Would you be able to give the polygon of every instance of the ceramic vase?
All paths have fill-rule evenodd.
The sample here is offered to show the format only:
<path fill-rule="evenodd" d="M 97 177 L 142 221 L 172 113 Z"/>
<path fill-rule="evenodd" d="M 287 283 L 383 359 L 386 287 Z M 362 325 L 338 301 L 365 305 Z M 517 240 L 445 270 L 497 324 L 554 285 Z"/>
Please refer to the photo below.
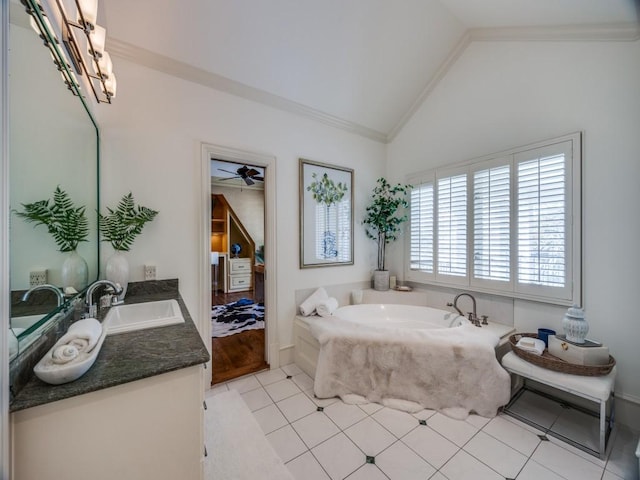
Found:
<path fill-rule="evenodd" d="M 570 342 L 581 344 L 585 342 L 586 336 L 589 330 L 589 324 L 585 319 L 584 310 L 575 305 L 568 309 L 563 319 L 562 324 L 565 333 L 566 339 Z"/>
<path fill-rule="evenodd" d="M 61 275 L 63 288 L 73 287 L 78 293 L 88 285 L 88 266 L 84 258 L 77 253 L 74 249 L 73 251 L 69 252 L 62 265 Z"/>
<path fill-rule="evenodd" d="M 374 290 L 381 291 L 385 291 L 389 290 L 389 275 L 390 275 L 388 270 L 375 270 L 373 277 L 373 286 Z"/>
<path fill-rule="evenodd" d="M 122 301 L 126 295 L 129 279 L 129 263 L 123 251 L 116 251 L 107 259 L 106 266 L 106 272 L 105 270 L 106 279 L 118 284 L 122 287 L 122 293 L 118 296 L 118 300 Z"/>

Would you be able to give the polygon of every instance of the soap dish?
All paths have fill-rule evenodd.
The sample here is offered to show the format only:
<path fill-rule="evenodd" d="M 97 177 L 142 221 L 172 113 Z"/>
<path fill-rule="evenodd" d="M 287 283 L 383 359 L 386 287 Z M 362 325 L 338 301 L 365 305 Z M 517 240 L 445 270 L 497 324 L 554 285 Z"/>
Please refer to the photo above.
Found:
<path fill-rule="evenodd" d="M 94 363 L 99 353 L 108 332 L 104 328 L 98 341 L 92 350 L 87 353 L 80 353 L 77 359 L 65 364 L 54 364 L 52 355 L 54 350 L 59 346 L 57 342 L 34 367 L 34 373 L 40 380 L 53 385 L 58 385 L 71 382 L 78 379 L 88 371 Z"/>

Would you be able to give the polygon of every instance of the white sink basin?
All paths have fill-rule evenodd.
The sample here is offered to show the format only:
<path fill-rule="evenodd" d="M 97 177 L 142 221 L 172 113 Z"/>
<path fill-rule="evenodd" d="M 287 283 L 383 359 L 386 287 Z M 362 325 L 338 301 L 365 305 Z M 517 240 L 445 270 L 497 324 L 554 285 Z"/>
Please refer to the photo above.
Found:
<path fill-rule="evenodd" d="M 183 323 L 184 321 L 178 302 L 175 300 L 163 300 L 159 301 L 134 304 L 128 304 L 112 307 L 107 314 L 103 322 L 103 328 L 107 330 L 107 335 L 133 331 Z"/>

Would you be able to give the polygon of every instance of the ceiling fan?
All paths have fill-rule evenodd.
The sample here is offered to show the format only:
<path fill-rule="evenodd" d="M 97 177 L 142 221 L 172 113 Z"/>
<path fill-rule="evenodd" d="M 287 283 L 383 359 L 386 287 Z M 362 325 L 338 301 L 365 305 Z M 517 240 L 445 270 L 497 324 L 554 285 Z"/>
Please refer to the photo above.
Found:
<path fill-rule="evenodd" d="M 236 172 L 231 171 L 223 169 L 217 169 L 220 171 L 233 174 L 235 177 L 222 178 L 221 181 L 229 180 L 237 178 L 241 178 L 248 186 L 255 184 L 255 181 L 264 181 L 264 177 L 260 176 L 260 172 L 253 168 L 249 168 L 248 166 L 244 165 L 236 170 Z"/>

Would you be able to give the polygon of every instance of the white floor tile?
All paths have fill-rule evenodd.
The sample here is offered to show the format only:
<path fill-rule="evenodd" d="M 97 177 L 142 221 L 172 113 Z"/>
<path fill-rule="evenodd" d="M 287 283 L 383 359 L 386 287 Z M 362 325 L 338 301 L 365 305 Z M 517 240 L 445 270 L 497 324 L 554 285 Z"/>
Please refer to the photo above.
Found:
<path fill-rule="evenodd" d="M 294 363 L 292 363 L 287 365 L 281 366 L 281 369 L 288 375 L 294 376 L 304 372 Z"/>
<path fill-rule="evenodd" d="M 264 388 L 274 402 L 279 402 L 279 401 L 292 396 L 301 392 L 297 385 L 290 379 L 285 379 L 266 385 Z"/>
<path fill-rule="evenodd" d="M 365 464 L 352 474 L 348 476 L 346 480 L 387 480 L 387 476 L 384 475 L 376 465 L 372 464 Z"/>
<path fill-rule="evenodd" d="M 549 435 L 548 437 L 550 442 L 557 445 L 570 452 L 602 468 L 604 468 L 606 464 L 606 460 L 601 460 L 600 458 L 593 455 L 566 442 L 559 438 Z"/>
<path fill-rule="evenodd" d="M 259 388 L 262 386 L 258 381 L 254 375 L 249 376 L 240 379 L 231 381 L 227 383 L 229 389 L 239 391 L 237 392 L 242 393 Z"/>
<path fill-rule="evenodd" d="M 480 429 L 484 427 L 491 419 L 474 414 L 470 414 L 465 420 L 468 424 L 469 423 L 475 427 L 475 428 Z"/>
<path fill-rule="evenodd" d="M 439 472 L 436 472 L 433 476 L 428 479 L 430 480 L 448 480 L 446 477 Z"/>
<path fill-rule="evenodd" d="M 411 414 L 419 420 L 426 420 L 431 417 L 437 413 L 435 410 L 428 409 L 424 409 L 424 410 Z"/>
<path fill-rule="evenodd" d="M 401 442 L 397 442 L 375 457 L 376 465 L 392 480 L 422 480 L 430 477 L 436 470 L 412 450 Z"/>
<path fill-rule="evenodd" d="M 215 395 L 229 390 L 229 389 L 226 383 L 222 383 L 211 387 L 210 389 L 205 392 L 205 398 L 208 398 Z"/>
<path fill-rule="evenodd" d="M 300 393 L 285 399 L 277 403 L 277 405 L 289 422 L 293 422 L 317 410 L 317 406 L 303 393 Z"/>
<path fill-rule="evenodd" d="M 356 405 L 346 404 L 340 401 L 332 404 L 324 408 L 324 413 L 327 414 L 336 425 L 343 430 L 363 419 L 368 415 Z"/>
<path fill-rule="evenodd" d="M 366 414 L 371 415 L 383 408 L 385 408 L 380 404 L 372 402 L 371 402 L 364 404 L 358 405 Z"/>
<path fill-rule="evenodd" d="M 292 423 L 292 426 L 306 444 L 308 448 L 312 448 L 336 434 L 340 433 L 340 429 L 322 412 L 314 412 Z"/>
<path fill-rule="evenodd" d="M 255 376 L 260 383 L 264 386 L 274 383 L 281 380 L 285 379 L 287 375 L 282 369 L 278 368 L 278 369 L 269 370 L 256 374 Z"/>
<path fill-rule="evenodd" d="M 462 420 L 456 420 L 439 413 L 438 413 L 427 420 L 427 425 L 460 447 L 464 445 L 478 432 L 478 428 Z"/>
<path fill-rule="evenodd" d="M 400 440 L 431 465 L 437 469 L 441 467 L 458 451 L 458 447 L 454 444 L 427 426 L 420 426 L 407 434 Z"/>
<path fill-rule="evenodd" d="M 624 478 L 640 478 L 640 474 L 638 468 L 638 459 L 635 455 L 635 448 L 631 449 L 627 448 L 617 448 L 617 444 L 614 444 L 609 455 L 608 461 L 606 464 L 607 471 Z"/>
<path fill-rule="evenodd" d="M 273 403 L 272 399 L 269 396 L 266 391 L 262 388 L 258 388 L 241 394 L 242 397 L 251 411 L 254 411 L 265 407 Z"/>
<path fill-rule="evenodd" d="M 533 460 L 529 460 L 520 473 L 517 478 L 517 480 L 564 480 L 562 477 L 549 470 L 545 468 L 541 465 Z"/>
<path fill-rule="evenodd" d="M 481 431 L 476 435 L 464 446 L 463 450 L 470 454 L 503 476 L 509 478 L 515 478 L 527 461 L 528 457 Z"/>
<path fill-rule="evenodd" d="M 624 480 L 625 477 L 622 477 L 619 476 L 614 474 L 607 470 L 606 469 L 602 477 L 602 480 Z M 626 477 L 627 478 L 635 478 L 633 477 Z"/>
<path fill-rule="evenodd" d="M 482 430 L 484 432 L 490 435 L 513 448 L 526 456 L 530 456 L 534 451 L 540 442 L 540 438 L 537 435 L 517 424 L 509 421 L 502 416 L 497 416 L 488 423 Z"/>
<path fill-rule="evenodd" d="M 288 424 L 287 419 L 282 414 L 275 404 L 272 404 L 268 406 L 253 412 L 253 414 L 265 434 L 270 433 Z"/>
<path fill-rule="evenodd" d="M 282 461 L 286 463 L 305 452 L 308 449 L 290 425 L 288 425 L 266 435 L 267 438 Z"/>
<path fill-rule="evenodd" d="M 313 454 L 327 473 L 328 473 L 332 480 L 341 480 L 355 471 L 361 466 L 365 464 L 366 457 L 344 433 L 340 433 L 317 446 L 311 450 Z"/>
<path fill-rule="evenodd" d="M 511 411 L 518 414 L 532 421 L 545 428 L 550 428 L 563 409 L 559 403 L 526 390 L 510 408 Z"/>
<path fill-rule="evenodd" d="M 344 432 L 367 456 L 375 456 L 394 443 L 397 439 L 391 433 L 370 417 L 368 417 L 348 428 Z"/>
<path fill-rule="evenodd" d="M 461 449 L 457 454 L 444 465 L 440 471 L 448 480 L 504 480 L 504 478 L 487 466 Z"/>
<path fill-rule="evenodd" d="M 552 427 L 552 431 L 570 439 L 594 450 L 599 450 L 599 419 L 590 415 L 574 409 L 564 409 Z"/>
<path fill-rule="evenodd" d="M 310 452 L 307 452 L 285 464 L 296 480 L 331 480 L 328 475 Z"/>
<path fill-rule="evenodd" d="M 299 387 L 301 391 L 308 391 L 313 392 L 314 384 L 314 380 L 305 373 L 300 373 L 292 376 L 292 381 Z"/>
<path fill-rule="evenodd" d="M 549 441 L 541 442 L 531 458 L 550 470 L 564 477 L 569 480 L 599 480 L 603 473 L 604 469 L 577 455 Z"/>
<path fill-rule="evenodd" d="M 419 420 L 409 413 L 385 407 L 372 414 L 372 417 L 399 439 L 415 428 L 419 426 Z"/>

